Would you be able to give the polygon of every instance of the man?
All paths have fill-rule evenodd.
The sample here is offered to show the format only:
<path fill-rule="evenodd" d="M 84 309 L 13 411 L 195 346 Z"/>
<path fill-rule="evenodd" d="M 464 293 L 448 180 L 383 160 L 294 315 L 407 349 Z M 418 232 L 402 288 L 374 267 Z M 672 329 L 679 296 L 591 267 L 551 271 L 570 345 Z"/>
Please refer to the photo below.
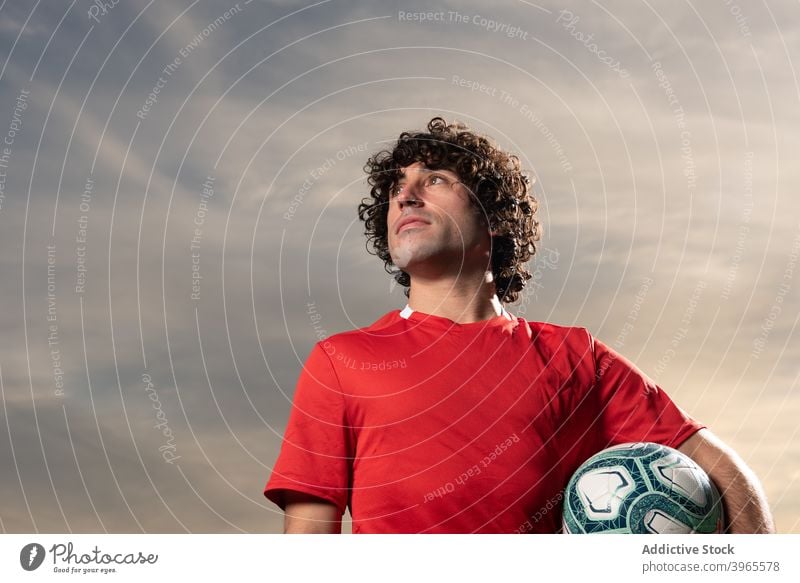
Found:
<path fill-rule="evenodd" d="M 349 506 L 355 532 L 521 532 L 558 532 L 561 494 L 572 473 L 586 458 L 611 445 L 633 441 L 651 441 L 679 448 L 707 471 L 722 492 L 729 532 L 772 532 L 773 524 L 760 484 L 740 458 L 705 428 L 677 407 L 650 378 L 583 328 L 557 326 L 513 317 L 502 304 L 516 301 L 530 275 L 524 264 L 532 257 L 539 234 L 535 200 L 518 160 L 464 126 L 433 118 L 424 132 L 402 132 L 393 150 L 379 152 L 366 163 L 371 192 L 358 209 L 373 250 L 406 291 L 408 306 L 388 313 L 367 328 L 337 334 L 315 345 L 301 373 L 281 452 L 264 494 L 285 510 L 285 533 L 340 533 L 342 515 Z"/>

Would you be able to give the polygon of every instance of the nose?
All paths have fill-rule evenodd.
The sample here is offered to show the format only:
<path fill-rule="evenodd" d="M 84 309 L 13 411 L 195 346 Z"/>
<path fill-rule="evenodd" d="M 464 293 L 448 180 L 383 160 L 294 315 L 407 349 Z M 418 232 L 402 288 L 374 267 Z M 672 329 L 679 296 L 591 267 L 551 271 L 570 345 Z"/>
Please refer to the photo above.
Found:
<path fill-rule="evenodd" d="M 416 190 L 416 186 L 412 183 L 406 183 L 400 192 L 397 196 L 397 200 L 401 211 L 407 206 L 414 207 L 422 205 L 422 199 L 421 201 Z"/>

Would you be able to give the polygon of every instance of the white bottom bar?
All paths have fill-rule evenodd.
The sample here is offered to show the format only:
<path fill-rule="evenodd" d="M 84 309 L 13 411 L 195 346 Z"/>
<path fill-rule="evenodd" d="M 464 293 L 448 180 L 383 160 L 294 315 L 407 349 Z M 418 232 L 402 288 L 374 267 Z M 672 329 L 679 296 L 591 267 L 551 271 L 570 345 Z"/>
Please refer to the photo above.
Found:
<path fill-rule="evenodd" d="M 358 582 L 493 581 L 541 581 L 553 578 L 591 582 L 664 581 L 761 581 L 768 582 L 800 581 L 800 535 L 674 536 L 620 535 L 592 536 L 542 535 L 367 535 L 349 536 L 287 535 L 4 535 L 0 537 L 0 581 L 97 580 L 117 582 L 183 580 L 193 576 L 226 580 Z M 29 568 L 38 562 L 38 568 L 27 572 L 22 563 Z"/>

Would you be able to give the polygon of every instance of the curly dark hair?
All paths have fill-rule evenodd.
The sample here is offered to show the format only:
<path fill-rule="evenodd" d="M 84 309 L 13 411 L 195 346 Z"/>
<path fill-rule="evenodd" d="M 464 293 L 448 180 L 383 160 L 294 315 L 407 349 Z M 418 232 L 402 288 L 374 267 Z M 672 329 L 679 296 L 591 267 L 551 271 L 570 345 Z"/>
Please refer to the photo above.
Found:
<path fill-rule="evenodd" d="M 403 131 L 392 150 L 382 150 L 370 157 L 364 167 L 370 188 L 370 196 L 363 199 L 358 208 L 359 219 L 364 221 L 368 252 L 384 260 L 384 269 L 406 288 L 405 295 L 410 296 L 410 274 L 395 268 L 389 252 L 387 219 L 390 193 L 400 177 L 400 169 L 419 161 L 431 170 L 446 169 L 455 172 L 472 194 L 471 200 L 477 211 L 493 232 L 491 248 L 491 267 L 498 297 L 504 303 L 514 303 L 531 276 L 525 265 L 537 251 L 534 242 L 540 239 L 540 225 L 534 216 L 538 203 L 530 192 L 531 180 L 521 171 L 518 157 L 503 151 L 490 138 L 476 134 L 461 122 L 447 123 L 442 117 L 434 117 L 427 125 L 427 132 Z"/>

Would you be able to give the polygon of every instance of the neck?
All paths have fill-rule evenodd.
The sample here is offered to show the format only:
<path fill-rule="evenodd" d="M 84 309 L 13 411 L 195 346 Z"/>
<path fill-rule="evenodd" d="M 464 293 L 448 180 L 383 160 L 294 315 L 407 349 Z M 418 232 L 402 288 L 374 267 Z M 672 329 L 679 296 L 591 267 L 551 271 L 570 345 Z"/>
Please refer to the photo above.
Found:
<path fill-rule="evenodd" d="M 503 310 L 502 304 L 498 299 L 491 272 L 486 272 L 478 277 L 469 278 L 463 275 L 454 279 L 444 278 L 429 280 L 412 276 L 408 304 L 411 309 L 424 313 L 447 318 L 461 324 L 477 322 L 500 316 Z"/>

